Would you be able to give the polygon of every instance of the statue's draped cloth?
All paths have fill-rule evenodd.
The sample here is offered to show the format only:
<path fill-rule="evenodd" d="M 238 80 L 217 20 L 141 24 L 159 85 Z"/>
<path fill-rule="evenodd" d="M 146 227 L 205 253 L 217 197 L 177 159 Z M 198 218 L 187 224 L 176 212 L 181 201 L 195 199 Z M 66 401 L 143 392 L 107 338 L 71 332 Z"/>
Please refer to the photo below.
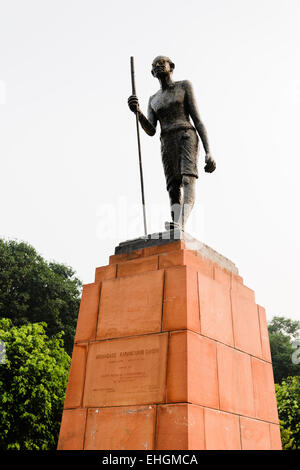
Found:
<path fill-rule="evenodd" d="M 164 133 L 162 132 L 160 137 L 161 143 L 161 151 L 162 159 L 166 180 L 167 190 L 175 184 L 181 184 L 182 175 L 189 175 L 198 178 L 198 162 L 199 140 L 195 129 L 192 126 L 189 128 L 178 129 Z"/>

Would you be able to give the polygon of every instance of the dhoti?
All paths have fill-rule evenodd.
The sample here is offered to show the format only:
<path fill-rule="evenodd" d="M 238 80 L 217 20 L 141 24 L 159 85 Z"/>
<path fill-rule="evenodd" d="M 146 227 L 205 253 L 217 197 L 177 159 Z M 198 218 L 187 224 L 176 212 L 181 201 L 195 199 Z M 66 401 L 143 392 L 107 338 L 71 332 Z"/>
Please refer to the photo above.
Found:
<path fill-rule="evenodd" d="M 179 129 L 161 134 L 161 151 L 162 159 L 166 181 L 167 190 L 175 184 L 180 184 L 182 179 L 182 175 L 189 175 L 198 178 L 198 160 L 199 140 L 195 128 L 190 128 L 188 129 Z"/>

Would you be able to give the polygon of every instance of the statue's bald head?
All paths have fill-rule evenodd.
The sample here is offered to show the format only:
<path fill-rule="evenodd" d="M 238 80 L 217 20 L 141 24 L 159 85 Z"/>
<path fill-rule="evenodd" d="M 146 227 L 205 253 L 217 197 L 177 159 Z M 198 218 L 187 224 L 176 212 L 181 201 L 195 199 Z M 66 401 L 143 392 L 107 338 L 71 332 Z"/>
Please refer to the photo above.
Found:
<path fill-rule="evenodd" d="M 155 58 L 152 63 L 152 68 L 151 72 L 154 77 L 158 77 L 160 73 L 172 73 L 175 67 L 175 65 L 170 58 L 166 56 L 160 55 Z"/>

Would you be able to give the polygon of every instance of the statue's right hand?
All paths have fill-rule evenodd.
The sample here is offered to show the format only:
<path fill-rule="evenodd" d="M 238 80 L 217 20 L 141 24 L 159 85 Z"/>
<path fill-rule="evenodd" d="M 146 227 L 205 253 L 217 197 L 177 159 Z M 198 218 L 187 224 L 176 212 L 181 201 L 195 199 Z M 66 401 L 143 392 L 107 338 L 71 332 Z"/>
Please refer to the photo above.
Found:
<path fill-rule="evenodd" d="M 138 99 L 136 95 L 131 95 L 128 99 L 128 105 L 131 111 L 135 113 L 135 114 L 140 110 L 139 105 Z"/>

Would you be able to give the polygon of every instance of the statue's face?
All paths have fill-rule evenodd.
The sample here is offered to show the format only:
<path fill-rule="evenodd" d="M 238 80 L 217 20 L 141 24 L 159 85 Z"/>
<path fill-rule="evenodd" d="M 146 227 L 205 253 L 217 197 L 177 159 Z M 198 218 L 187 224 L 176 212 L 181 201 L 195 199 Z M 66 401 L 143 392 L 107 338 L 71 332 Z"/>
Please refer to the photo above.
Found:
<path fill-rule="evenodd" d="M 154 60 L 152 64 L 152 68 L 151 72 L 154 77 L 158 78 L 163 75 L 169 74 L 173 72 L 174 65 L 170 60 L 168 57 L 163 56 L 159 56 L 154 59 Z"/>

